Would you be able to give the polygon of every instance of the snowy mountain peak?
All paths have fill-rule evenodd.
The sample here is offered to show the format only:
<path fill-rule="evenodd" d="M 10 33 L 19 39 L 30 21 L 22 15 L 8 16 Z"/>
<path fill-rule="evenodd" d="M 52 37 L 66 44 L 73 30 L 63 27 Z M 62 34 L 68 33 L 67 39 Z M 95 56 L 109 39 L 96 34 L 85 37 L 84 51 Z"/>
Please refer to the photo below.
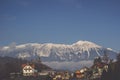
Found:
<path fill-rule="evenodd" d="M 87 44 L 94 44 L 94 43 L 87 41 L 79 40 L 81 41 L 77 41 L 76 44 L 80 45 Z"/>
<path fill-rule="evenodd" d="M 79 41 L 75 43 L 74 42 L 73 46 L 80 46 L 88 48 L 101 48 L 101 46 L 95 44 L 95 43 L 87 41 Z"/>

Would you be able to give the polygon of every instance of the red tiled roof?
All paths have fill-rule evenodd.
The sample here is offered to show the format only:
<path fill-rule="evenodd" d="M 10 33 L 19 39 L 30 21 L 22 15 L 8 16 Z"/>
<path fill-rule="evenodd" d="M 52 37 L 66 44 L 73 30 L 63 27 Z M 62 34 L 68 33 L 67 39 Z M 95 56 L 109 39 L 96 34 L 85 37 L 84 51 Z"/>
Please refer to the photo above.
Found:
<path fill-rule="evenodd" d="M 35 68 L 35 65 L 33 63 L 32 65 L 28 64 L 22 64 L 22 68 L 24 68 L 26 66 L 32 66 L 30 67 Z"/>

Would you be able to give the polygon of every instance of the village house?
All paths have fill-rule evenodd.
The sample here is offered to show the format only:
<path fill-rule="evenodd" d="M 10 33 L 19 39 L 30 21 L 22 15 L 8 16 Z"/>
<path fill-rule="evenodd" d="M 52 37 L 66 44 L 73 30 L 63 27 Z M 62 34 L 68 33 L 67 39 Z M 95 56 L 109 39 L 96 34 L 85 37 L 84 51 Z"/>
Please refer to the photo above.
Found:
<path fill-rule="evenodd" d="M 40 72 L 37 74 L 41 76 L 44 75 L 55 75 L 55 71 L 51 70 L 44 70 Z"/>
<path fill-rule="evenodd" d="M 86 67 L 83 68 L 79 70 L 76 70 L 75 74 L 77 79 L 78 77 L 80 79 L 85 77 L 85 72 L 89 69 Z"/>
<path fill-rule="evenodd" d="M 37 71 L 36 69 L 35 71 L 35 67 L 34 64 L 23 64 L 22 67 L 23 76 L 34 76 Z"/>
<path fill-rule="evenodd" d="M 62 71 L 58 72 L 54 75 L 53 80 L 70 80 L 70 76 L 71 77 L 69 73 L 70 72 L 65 71 Z"/>

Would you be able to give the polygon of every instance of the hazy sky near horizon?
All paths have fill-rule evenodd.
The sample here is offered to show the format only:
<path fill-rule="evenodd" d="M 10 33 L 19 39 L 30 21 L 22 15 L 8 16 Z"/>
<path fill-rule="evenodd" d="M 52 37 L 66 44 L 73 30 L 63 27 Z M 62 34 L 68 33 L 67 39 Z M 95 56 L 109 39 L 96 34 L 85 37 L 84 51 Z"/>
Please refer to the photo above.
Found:
<path fill-rule="evenodd" d="M 16 44 L 31 43 L 60 43 L 71 44 L 79 40 L 84 40 L 91 41 L 105 47 L 109 47 L 114 49 L 116 50 L 120 50 L 120 4 L 120 0 L 0 0 L 0 46 L 8 45 L 15 41 Z"/>

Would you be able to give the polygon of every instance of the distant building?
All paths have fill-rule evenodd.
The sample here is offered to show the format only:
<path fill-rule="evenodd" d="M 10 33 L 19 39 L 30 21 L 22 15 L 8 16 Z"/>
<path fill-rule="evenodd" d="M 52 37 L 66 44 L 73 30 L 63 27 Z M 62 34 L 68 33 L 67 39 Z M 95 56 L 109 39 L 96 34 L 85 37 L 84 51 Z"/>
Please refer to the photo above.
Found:
<path fill-rule="evenodd" d="M 41 76 L 44 75 L 54 75 L 55 73 L 55 71 L 51 70 L 44 70 L 40 72 L 37 74 Z"/>
<path fill-rule="evenodd" d="M 56 72 L 54 76 L 53 77 L 52 76 L 53 80 L 70 80 L 70 76 L 71 77 L 68 71 L 59 71 L 61 72 Z"/>
<path fill-rule="evenodd" d="M 76 76 L 76 78 L 84 78 L 85 76 L 85 72 L 89 69 L 86 67 L 83 68 L 79 70 L 76 70 L 75 74 Z"/>
<path fill-rule="evenodd" d="M 27 64 L 23 64 L 22 67 L 23 76 L 34 76 L 37 71 L 36 69 L 35 71 L 35 66 L 32 64 L 33 65 Z"/>

